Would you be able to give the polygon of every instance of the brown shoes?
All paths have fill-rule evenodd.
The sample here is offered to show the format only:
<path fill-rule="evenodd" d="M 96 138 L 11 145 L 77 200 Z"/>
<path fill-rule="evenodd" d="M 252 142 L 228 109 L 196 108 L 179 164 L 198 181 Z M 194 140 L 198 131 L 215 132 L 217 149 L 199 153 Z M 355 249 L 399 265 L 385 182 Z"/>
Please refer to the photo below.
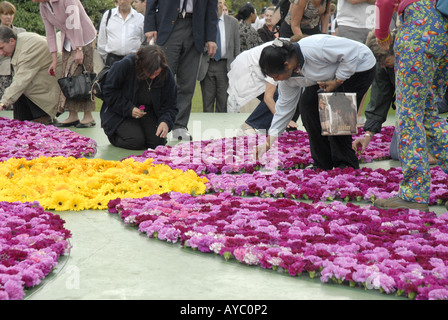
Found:
<path fill-rule="evenodd" d="M 424 203 L 418 203 L 404 200 L 398 197 L 390 197 L 392 198 L 382 199 L 378 199 L 374 201 L 374 206 L 379 209 L 385 209 L 383 210 L 392 209 L 415 209 L 421 211 L 429 211 L 429 207 L 428 204 Z"/>
<path fill-rule="evenodd" d="M 40 123 L 46 125 L 52 124 L 53 122 L 52 118 L 48 115 L 46 116 L 44 116 L 30 120 L 31 122 Z"/>

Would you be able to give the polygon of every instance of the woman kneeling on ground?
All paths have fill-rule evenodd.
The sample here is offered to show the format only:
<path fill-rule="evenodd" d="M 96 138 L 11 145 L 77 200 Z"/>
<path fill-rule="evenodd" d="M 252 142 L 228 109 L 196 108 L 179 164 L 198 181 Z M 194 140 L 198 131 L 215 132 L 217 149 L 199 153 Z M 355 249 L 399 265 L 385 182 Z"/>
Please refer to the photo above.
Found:
<path fill-rule="evenodd" d="M 159 145 L 165 145 L 167 135 L 172 128 L 178 111 L 177 104 L 177 88 L 174 77 L 168 66 L 164 52 L 160 47 L 152 45 L 141 47 L 136 54 L 130 54 L 112 66 L 107 75 L 103 88 L 104 101 L 100 113 L 102 127 L 112 145 L 126 149 L 139 150 L 150 148 L 154 149 Z"/>

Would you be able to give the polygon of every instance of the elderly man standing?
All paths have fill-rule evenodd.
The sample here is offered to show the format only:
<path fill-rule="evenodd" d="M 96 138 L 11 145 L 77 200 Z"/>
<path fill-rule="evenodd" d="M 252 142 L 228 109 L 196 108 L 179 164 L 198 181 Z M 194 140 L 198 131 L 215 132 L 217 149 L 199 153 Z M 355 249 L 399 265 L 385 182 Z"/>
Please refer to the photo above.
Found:
<path fill-rule="evenodd" d="M 191 136 L 187 129 L 192 105 L 192 100 L 196 84 L 196 77 L 199 66 L 201 54 L 206 50 L 211 58 L 216 54 L 217 24 L 218 19 L 217 10 L 217 0 L 147 0 L 144 29 L 148 44 L 153 39 L 157 45 L 163 47 L 170 68 L 176 76 L 178 91 L 178 105 L 179 111 L 173 131 L 173 139 L 192 141 Z"/>
<path fill-rule="evenodd" d="M 200 81 L 204 112 L 227 112 L 227 105 L 228 95 L 227 91 L 229 84 L 229 80 L 227 74 L 230 70 L 230 66 L 233 61 L 240 51 L 239 22 L 233 17 L 223 13 L 224 0 L 218 0 L 218 17 L 217 52 L 213 58 L 210 58 L 207 53 L 203 54 L 200 65 L 197 79 Z"/>
<path fill-rule="evenodd" d="M 6 106 L 14 105 L 14 118 L 22 121 L 27 120 L 45 124 L 51 124 L 55 119 L 59 97 L 60 89 L 56 77 L 50 75 L 48 70 L 52 62 L 52 57 L 49 52 L 46 38 L 35 33 L 27 32 L 17 34 L 11 29 L 4 26 L 0 26 L 0 55 L 11 57 L 11 64 L 14 74 L 12 83 L 5 91 L 0 101 L 0 111 Z M 60 54 L 58 54 L 57 65 L 57 72 L 61 73 L 61 66 L 62 62 Z"/>

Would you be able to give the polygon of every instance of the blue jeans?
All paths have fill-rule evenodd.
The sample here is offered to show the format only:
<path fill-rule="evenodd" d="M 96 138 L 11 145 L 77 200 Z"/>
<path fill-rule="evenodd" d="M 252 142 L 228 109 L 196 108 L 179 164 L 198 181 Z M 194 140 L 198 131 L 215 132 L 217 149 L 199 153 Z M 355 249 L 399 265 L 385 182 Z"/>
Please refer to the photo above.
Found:
<path fill-rule="evenodd" d="M 264 94 L 262 94 L 256 98 L 262 101 L 259 104 L 251 114 L 246 120 L 245 123 L 251 126 L 252 128 L 260 130 L 264 130 L 268 131 L 270 127 L 273 118 L 273 114 L 268 107 L 264 101 Z M 296 123 L 299 116 L 299 108 L 297 107 L 296 111 L 292 119 Z M 277 101 L 278 97 L 278 88 L 276 90 L 273 97 L 274 101 Z"/>
<path fill-rule="evenodd" d="M 246 120 L 245 123 L 251 126 L 252 128 L 260 130 L 265 130 L 267 131 L 270 127 L 273 118 L 273 114 L 268 107 L 264 101 L 264 94 L 262 94 L 256 98 L 262 101 L 259 104 L 250 115 Z M 277 102 L 278 96 L 278 89 L 276 89 L 273 99 Z"/>

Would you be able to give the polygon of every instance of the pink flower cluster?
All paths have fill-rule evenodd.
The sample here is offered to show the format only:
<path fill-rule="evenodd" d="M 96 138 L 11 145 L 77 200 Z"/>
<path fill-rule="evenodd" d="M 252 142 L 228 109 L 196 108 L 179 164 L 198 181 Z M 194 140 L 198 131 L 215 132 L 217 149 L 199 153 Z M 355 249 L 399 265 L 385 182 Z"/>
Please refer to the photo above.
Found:
<path fill-rule="evenodd" d="M 28 203 L 16 203 L 0 202 L 0 300 L 21 300 L 25 295 L 25 289 L 39 284 L 44 277 L 48 275 L 57 264 L 58 258 L 69 251 L 69 244 L 67 239 L 71 237 L 70 232 L 63 227 L 64 221 L 60 217 L 49 212 L 45 212 L 38 202 Z"/>
<path fill-rule="evenodd" d="M 439 216 L 415 210 L 379 210 L 369 206 L 360 207 L 350 203 L 346 204 L 336 201 L 330 204 L 319 202 L 308 204 L 287 199 L 243 198 L 226 193 L 199 196 L 171 193 L 140 199 L 119 199 L 109 202 L 109 213 L 119 213 L 124 223 L 134 225 L 143 233 L 161 240 L 176 243 L 204 252 L 210 252 L 221 255 L 226 259 L 234 258 L 243 263 L 286 272 L 293 276 L 305 273 L 312 277 L 319 277 L 322 282 L 344 283 L 353 286 L 362 286 L 368 289 L 376 289 L 382 292 L 423 300 L 432 299 L 448 299 L 448 213 Z"/>
<path fill-rule="evenodd" d="M 259 171 L 251 174 L 207 174 L 207 192 L 229 192 L 238 196 L 287 197 L 285 198 L 321 201 L 343 200 L 348 201 L 372 201 L 378 198 L 388 198 L 397 194 L 399 183 L 402 179 L 402 168 L 378 169 L 364 168 L 359 169 L 347 168 L 324 171 L 320 170 L 316 171 L 309 169 L 298 169 L 281 171 L 263 172 Z M 432 167 L 431 172 L 431 189 L 430 204 L 444 204 L 448 199 L 448 175 L 442 171 L 440 167 Z"/>
<path fill-rule="evenodd" d="M 41 156 L 46 156 L 50 157 L 57 156 L 73 157 L 77 158 L 94 156 L 97 149 L 97 145 L 95 141 L 68 129 L 62 129 L 52 126 L 46 126 L 42 124 L 27 121 L 11 120 L 7 118 L 0 118 L 0 161 L 4 161 L 11 158 L 24 158 L 29 160 Z"/>
<path fill-rule="evenodd" d="M 151 157 L 155 163 L 164 163 L 174 169 L 193 170 L 198 174 L 217 173 L 251 173 L 258 170 L 263 166 L 281 170 L 303 168 L 312 162 L 307 132 L 298 130 L 283 133 L 265 157 L 259 161 L 254 161 L 254 148 L 259 143 L 264 143 L 266 137 L 261 135 L 255 135 L 244 137 L 236 137 L 220 139 L 197 141 L 179 144 L 175 146 L 160 146 L 153 150 L 147 150 L 143 154 L 129 156 L 138 161 L 143 161 Z M 389 147 L 394 127 L 383 127 L 381 132 L 375 135 L 367 148 L 359 157 L 361 162 L 369 162 L 377 160 L 390 158 Z M 364 134 L 363 130 L 359 128 L 359 134 L 354 139 Z"/>

